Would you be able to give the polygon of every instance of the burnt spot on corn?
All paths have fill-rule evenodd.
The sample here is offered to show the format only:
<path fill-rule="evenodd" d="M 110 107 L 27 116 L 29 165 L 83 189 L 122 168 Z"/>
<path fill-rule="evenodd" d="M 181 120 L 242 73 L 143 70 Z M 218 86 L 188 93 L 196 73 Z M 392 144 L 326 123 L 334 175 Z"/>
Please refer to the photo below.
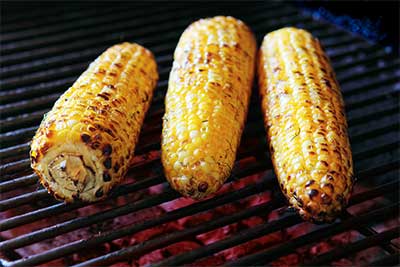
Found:
<path fill-rule="evenodd" d="M 114 170 L 114 172 L 118 172 L 120 167 L 121 166 L 117 163 L 116 163 L 113 168 Z"/>
<path fill-rule="evenodd" d="M 305 187 L 308 187 L 314 184 L 315 182 L 315 180 L 309 180 L 305 185 Z"/>
<path fill-rule="evenodd" d="M 104 167 L 108 169 L 111 169 L 112 165 L 112 161 L 111 157 L 108 157 L 103 163 Z"/>
<path fill-rule="evenodd" d="M 308 195 L 310 198 L 311 199 L 312 199 L 318 196 L 319 192 L 319 191 L 315 189 L 311 189 L 308 193 Z"/>
<path fill-rule="evenodd" d="M 328 180 L 332 182 L 334 181 L 334 177 L 332 175 L 328 174 L 327 177 Z"/>
<path fill-rule="evenodd" d="M 100 94 L 97 94 L 97 96 L 102 98 L 107 101 L 109 100 L 109 98 L 106 94 L 102 93 L 98 93 Z"/>
<path fill-rule="evenodd" d="M 102 139 L 101 135 L 100 134 L 96 134 L 93 139 L 97 141 L 101 141 Z"/>
<path fill-rule="evenodd" d="M 47 130 L 46 133 L 46 137 L 49 138 L 53 137 L 54 135 L 54 131 L 50 130 Z"/>
<path fill-rule="evenodd" d="M 106 144 L 103 148 L 102 151 L 103 155 L 107 156 L 111 155 L 112 151 L 112 146 L 110 144 Z"/>
<path fill-rule="evenodd" d="M 187 192 L 188 196 L 193 196 L 195 194 L 195 190 L 192 188 L 188 189 Z"/>
<path fill-rule="evenodd" d="M 111 181 L 111 177 L 109 173 L 108 172 L 104 172 L 103 175 L 103 180 L 104 182 L 108 182 Z"/>
<path fill-rule="evenodd" d="M 321 160 L 320 162 L 322 162 L 320 163 L 327 167 L 330 165 L 325 161 Z"/>
<path fill-rule="evenodd" d="M 96 150 L 97 149 L 100 147 L 100 143 L 97 141 L 91 143 L 91 148 Z"/>
<path fill-rule="evenodd" d="M 98 198 L 102 197 L 104 193 L 103 190 L 103 188 L 99 188 L 95 193 L 95 196 Z"/>
<path fill-rule="evenodd" d="M 88 134 L 83 134 L 82 133 L 81 138 L 84 143 L 89 143 L 91 138 L 90 137 Z"/>
<path fill-rule="evenodd" d="M 33 164 L 37 163 L 37 158 L 35 156 L 31 155 L 30 154 L 30 159 Z"/>
<path fill-rule="evenodd" d="M 50 149 L 52 145 L 50 143 L 46 142 L 40 149 L 40 153 L 43 155 L 45 155 L 49 149 Z"/>
<path fill-rule="evenodd" d="M 198 186 L 198 190 L 199 192 L 203 192 L 203 193 L 207 191 L 208 187 L 208 183 L 206 182 L 201 182 Z"/>
<path fill-rule="evenodd" d="M 106 70 L 102 68 L 100 68 L 94 73 L 97 74 L 102 74 L 102 75 L 106 73 Z"/>

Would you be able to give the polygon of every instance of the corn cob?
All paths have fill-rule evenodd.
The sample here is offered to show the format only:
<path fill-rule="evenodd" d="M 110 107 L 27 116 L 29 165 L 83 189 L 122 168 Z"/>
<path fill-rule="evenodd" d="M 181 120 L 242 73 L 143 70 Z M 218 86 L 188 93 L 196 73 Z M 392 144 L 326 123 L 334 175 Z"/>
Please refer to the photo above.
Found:
<path fill-rule="evenodd" d="M 243 22 L 231 17 L 218 17 L 207 19 L 202 19 L 189 26 L 183 33 L 175 50 L 173 66 L 170 75 L 168 90 L 165 101 L 166 111 L 163 120 L 162 145 L 162 161 L 166 177 L 174 189 L 186 196 L 199 199 L 217 191 L 231 173 L 247 113 L 255 69 L 256 41 L 251 31 Z"/>
<path fill-rule="evenodd" d="M 352 158 L 347 131 L 347 124 L 344 112 L 344 104 L 339 87 L 329 61 L 324 53 L 318 40 L 306 31 L 294 28 L 284 28 L 265 35 L 259 54 L 258 70 L 259 82 L 259 88 L 262 99 L 262 106 L 272 161 L 282 190 L 292 206 L 296 208 L 304 219 L 316 222 L 332 221 L 335 217 L 344 207 L 349 199 L 353 184 L 353 167 Z"/>
<path fill-rule="evenodd" d="M 146 112 L 150 104 L 155 86 L 158 78 L 157 67 L 152 53 L 137 44 L 123 43 L 110 48 L 97 58 L 72 86 L 59 98 L 50 112 L 46 114 L 31 143 L 31 165 L 40 178 L 40 182 L 55 198 L 68 202 L 79 200 L 91 202 L 105 198 L 108 192 L 121 181 L 128 169 Z"/>

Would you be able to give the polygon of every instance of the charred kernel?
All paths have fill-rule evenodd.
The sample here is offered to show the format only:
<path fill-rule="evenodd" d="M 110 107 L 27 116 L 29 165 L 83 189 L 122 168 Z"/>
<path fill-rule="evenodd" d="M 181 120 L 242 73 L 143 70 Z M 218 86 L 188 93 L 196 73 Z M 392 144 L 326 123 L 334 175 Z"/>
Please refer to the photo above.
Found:
<path fill-rule="evenodd" d="M 113 168 L 114 170 L 114 172 L 118 172 L 120 167 L 118 163 L 116 163 Z"/>
<path fill-rule="evenodd" d="M 110 98 L 106 95 L 101 93 L 96 95 L 100 97 L 102 98 L 103 98 L 103 99 L 108 101 L 109 99 Z"/>
<path fill-rule="evenodd" d="M 305 185 L 305 187 L 308 187 L 315 183 L 315 180 L 309 180 Z"/>
<path fill-rule="evenodd" d="M 88 143 L 90 140 L 91 139 L 89 135 L 85 134 L 83 134 L 82 133 L 81 138 L 84 143 Z"/>
<path fill-rule="evenodd" d="M 103 180 L 104 182 L 108 182 L 111 181 L 111 177 L 109 173 L 105 172 L 103 174 Z"/>
<path fill-rule="evenodd" d="M 195 194 L 195 190 L 192 188 L 187 190 L 187 194 L 190 196 L 193 196 Z"/>
<path fill-rule="evenodd" d="M 318 196 L 319 192 L 319 191 L 315 189 L 311 189 L 308 193 L 308 195 L 310 198 L 311 199 L 312 199 L 317 196 Z"/>
<path fill-rule="evenodd" d="M 328 167 L 329 165 L 327 162 L 322 160 L 323 161 L 319 161 L 325 166 Z"/>
<path fill-rule="evenodd" d="M 307 205 L 305 208 L 305 209 L 308 213 L 312 213 L 313 211 L 311 206 Z"/>
<path fill-rule="evenodd" d="M 332 200 L 330 196 L 324 193 L 322 194 L 321 195 L 322 204 L 328 205 L 331 204 Z"/>
<path fill-rule="evenodd" d="M 41 154 L 44 155 L 46 154 L 49 149 L 50 149 L 51 145 L 50 143 L 45 143 L 40 149 Z"/>
<path fill-rule="evenodd" d="M 95 196 L 98 198 L 103 196 L 104 192 L 103 193 L 103 188 L 99 188 L 95 193 Z"/>
<path fill-rule="evenodd" d="M 102 151 L 103 155 L 107 156 L 111 155 L 112 151 L 112 146 L 110 144 L 106 144 L 103 148 Z"/>
<path fill-rule="evenodd" d="M 304 203 L 302 199 L 300 198 L 297 199 L 297 200 L 299 207 L 303 207 L 304 205 Z"/>
<path fill-rule="evenodd" d="M 36 157 L 35 157 L 31 155 L 30 158 L 30 159 L 32 163 L 36 163 L 37 161 Z"/>
<path fill-rule="evenodd" d="M 112 165 L 112 161 L 111 157 L 108 157 L 103 163 L 104 167 L 108 169 L 111 169 Z"/>
<path fill-rule="evenodd" d="M 208 188 L 208 183 L 206 182 L 201 182 L 198 186 L 198 191 L 201 192 L 206 192 Z"/>
<path fill-rule="evenodd" d="M 92 143 L 91 146 L 92 149 L 98 149 L 100 147 L 100 143 L 96 141 Z"/>

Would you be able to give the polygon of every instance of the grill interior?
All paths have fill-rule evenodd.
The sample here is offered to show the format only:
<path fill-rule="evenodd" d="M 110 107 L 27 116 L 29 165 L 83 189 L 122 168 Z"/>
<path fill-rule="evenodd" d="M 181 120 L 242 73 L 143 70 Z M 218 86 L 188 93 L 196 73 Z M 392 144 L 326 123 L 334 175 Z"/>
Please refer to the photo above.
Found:
<path fill-rule="evenodd" d="M 270 200 L 196 225 L 168 233 L 163 233 L 143 243 L 131 244 L 80 260 L 76 266 L 108 265 L 140 256 L 152 251 L 255 216 L 277 213 L 278 217 L 237 232 L 225 238 L 181 254 L 167 257 L 155 264 L 159 266 L 189 264 L 251 240 L 305 224 L 297 215 L 288 209 L 273 174 L 267 148 L 256 88 L 253 92 L 248 119 L 232 176 L 227 183 L 236 183 L 256 174 L 263 179 L 238 189 L 224 191 L 214 198 L 195 203 L 113 229 L 102 230 L 101 225 L 125 215 L 142 213 L 181 197 L 165 183 L 159 158 L 161 119 L 163 112 L 163 101 L 172 60 L 172 54 L 180 35 L 188 24 L 199 18 L 217 15 L 231 15 L 243 20 L 253 29 L 260 44 L 263 34 L 284 26 L 294 26 L 307 29 L 320 39 L 330 57 L 344 96 L 354 159 L 357 182 L 348 210 L 334 224 L 317 226 L 295 237 L 288 237 L 283 241 L 225 263 L 229 266 L 268 264 L 305 246 L 311 245 L 344 232 L 355 231 L 361 236 L 344 246 L 320 253 L 304 263 L 308 265 L 326 265 L 372 247 L 378 247 L 382 252 L 379 258 L 366 262 L 368 266 L 395 264 L 399 261 L 399 201 L 398 197 L 399 179 L 399 103 L 400 77 L 399 60 L 389 50 L 326 22 L 317 20 L 290 4 L 274 3 L 207 5 L 193 4 L 186 6 L 182 4 L 159 5 L 122 3 L 116 4 L 72 4 L 41 6 L 35 4 L 2 6 L 11 12 L 2 15 L 1 40 L 1 97 L 0 114 L 1 118 L 0 139 L 1 174 L 0 189 L 1 232 L 0 239 L 1 263 L 5 266 L 28 266 L 42 264 L 69 257 L 74 254 L 163 224 L 218 208 L 266 193 L 270 194 Z M 29 143 L 44 113 L 48 111 L 56 100 L 100 53 L 110 46 L 121 41 L 133 41 L 145 46 L 155 53 L 159 69 L 160 79 L 136 152 L 139 161 L 132 167 L 125 184 L 117 188 L 108 201 L 90 205 L 79 203 L 68 205 L 56 202 L 37 183 L 37 177 L 29 167 Z M 20 249 L 62 238 L 66 234 L 88 227 L 98 229 L 94 234 L 28 255 Z M 158 185 L 157 193 L 148 194 L 146 189 Z M 96 206 L 96 211 L 86 215 L 87 206 Z"/>

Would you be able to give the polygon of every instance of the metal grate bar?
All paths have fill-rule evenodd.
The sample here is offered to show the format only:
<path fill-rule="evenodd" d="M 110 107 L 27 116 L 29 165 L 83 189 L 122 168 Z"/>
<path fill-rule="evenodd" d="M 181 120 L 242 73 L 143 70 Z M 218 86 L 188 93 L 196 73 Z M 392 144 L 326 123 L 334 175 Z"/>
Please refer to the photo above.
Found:
<path fill-rule="evenodd" d="M 161 246 L 165 246 L 186 238 L 192 236 L 205 232 L 207 232 L 235 222 L 258 214 L 262 212 L 265 213 L 273 209 L 278 203 L 274 201 L 266 204 L 257 205 L 236 213 L 229 216 L 224 216 L 211 221 L 205 224 L 201 224 L 191 228 L 169 234 L 150 240 L 145 243 L 119 250 L 105 255 L 101 257 L 95 258 L 79 264 L 74 267 L 107 265 L 120 260 L 132 258 L 133 256 L 145 253 Z"/>
<path fill-rule="evenodd" d="M 33 97 L 38 96 L 47 95 L 51 91 L 58 91 L 65 90 L 69 86 L 76 80 L 76 76 L 71 76 L 73 77 L 68 77 L 60 80 L 43 83 L 36 85 L 29 86 L 25 87 L 21 87 L 17 89 L 8 91 L 0 91 L 0 95 L 1 103 L 6 103 L 14 101 Z"/>
<path fill-rule="evenodd" d="M 326 253 L 317 256 L 313 261 L 307 262 L 305 266 L 318 266 L 325 265 L 329 262 L 335 261 L 348 255 L 355 252 L 375 246 L 378 244 L 385 243 L 395 238 L 400 236 L 400 228 L 396 227 L 391 229 L 370 237 L 357 241 L 353 243 L 343 245 L 336 248 Z"/>
<path fill-rule="evenodd" d="M 341 81 L 341 83 L 352 82 L 357 79 L 360 78 L 364 78 L 369 75 L 379 73 L 383 75 L 382 71 L 394 70 L 398 70 L 400 65 L 400 60 L 394 60 L 384 66 L 385 67 L 380 66 L 369 68 L 363 70 L 358 73 L 357 72 L 353 72 L 349 73 L 349 72 L 345 73 L 342 75 L 338 75 L 337 79 Z M 397 73 L 399 72 L 394 72 Z"/>
<path fill-rule="evenodd" d="M 16 156 L 22 154 L 28 153 L 30 148 L 30 146 L 29 148 L 30 142 L 29 142 L 27 143 L 26 143 L 9 147 L 1 149 L 0 150 L 0 159 L 9 158 L 7 157 Z M 0 178 L 1 180 L 1 176 Z"/>
<path fill-rule="evenodd" d="M 169 12 L 164 12 L 166 11 L 164 7 L 152 8 L 152 14 L 143 13 L 143 10 L 137 10 L 138 14 L 132 14 L 132 11 L 128 12 L 124 14 L 120 13 L 116 18 L 121 19 L 125 19 L 124 23 L 116 24 L 111 21 L 106 21 L 105 25 L 96 22 L 95 27 L 89 28 L 90 31 L 82 25 L 78 29 L 71 32 L 57 31 L 58 34 L 54 34 L 40 38 L 33 39 L 14 42 L 11 44 L 7 44 L 3 45 L 2 49 L 5 55 L 18 52 L 35 49 L 53 44 L 59 44 L 65 42 L 82 41 L 82 38 L 91 38 L 91 40 L 102 40 L 96 37 L 104 34 L 133 29 L 147 35 L 146 30 L 142 30 L 142 26 L 153 25 L 160 25 L 164 23 L 176 23 L 175 19 L 181 17 L 199 16 L 207 7 L 203 5 L 189 11 L 184 7 L 175 7 Z M 274 16 L 275 10 L 274 8 L 269 8 L 264 11 L 266 12 L 256 16 L 260 16 L 270 15 Z M 260 9 L 260 7 L 253 7 L 245 10 L 241 15 L 245 15 L 249 12 L 254 13 L 255 10 Z M 289 14 L 288 9 L 284 9 L 285 13 L 280 10 L 280 14 Z M 295 9 L 291 9 L 291 14 L 296 13 Z M 131 30 L 124 33 L 126 34 L 130 34 Z M 87 44 L 91 44 L 94 42 L 90 42 Z"/>
<path fill-rule="evenodd" d="M 45 113 L 49 111 L 48 109 L 44 110 L 41 110 L 30 113 L 26 113 L 13 117 L 9 117 L 6 119 L 0 120 L 0 123 L 1 127 L 0 132 L 2 133 L 13 130 L 17 128 L 21 128 L 23 126 L 29 126 L 35 124 L 36 124 L 42 120 Z"/>
<path fill-rule="evenodd" d="M 22 44 L 26 44 L 31 41 L 31 37 L 37 40 L 36 38 L 46 36 L 54 36 L 63 35 L 72 31 L 81 31 L 83 30 L 90 33 L 93 28 L 97 27 L 101 27 L 105 24 L 109 24 L 116 23 L 120 21 L 135 18 L 135 19 L 150 15 L 169 12 L 173 12 L 180 9 L 180 7 L 174 6 L 168 6 L 161 8 L 159 6 L 155 6 L 152 10 L 153 14 L 147 14 L 140 10 L 127 10 L 125 6 L 120 6 L 115 9 L 105 9 L 103 15 L 100 9 L 98 10 L 95 17 L 83 18 L 67 23 L 63 22 L 62 24 L 50 24 L 43 27 L 33 27 L 33 28 L 21 31 L 3 34 L 2 39 L 2 43 Z M 116 12 L 118 12 L 118 16 L 114 16 Z M 147 20 L 148 24 L 151 21 Z"/>
<path fill-rule="evenodd" d="M 120 35 L 110 34 L 100 37 L 102 38 L 93 38 L 85 40 L 81 40 L 63 45 L 57 45 L 59 46 L 40 48 L 25 52 L 3 56 L 3 66 L 7 66 L 13 64 L 28 61 L 62 53 L 73 51 L 77 49 L 84 49 L 88 47 L 96 48 L 102 45 L 102 47 L 109 45 L 116 42 L 120 42 Z M 204 6 L 201 8 L 189 11 L 186 10 L 186 15 L 182 14 L 179 20 L 174 19 L 180 14 L 169 14 L 170 18 L 168 21 L 166 18 L 166 22 L 156 26 L 154 24 L 144 27 L 137 29 L 129 29 L 129 23 L 120 24 L 127 29 L 124 33 L 124 39 L 128 39 L 135 38 L 138 43 L 142 43 L 141 37 L 161 32 L 165 32 L 170 30 L 182 32 L 184 27 L 188 25 L 193 19 L 193 15 L 198 14 L 202 10 L 204 10 Z M 265 17 L 265 14 L 259 13 L 251 18 L 260 20 Z M 246 10 L 245 12 L 250 12 L 250 10 Z M 269 16 L 273 16 L 272 12 Z M 151 50 L 155 53 L 154 49 Z"/>
<path fill-rule="evenodd" d="M 383 219 L 384 218 L 390 218 L 399 214 L 399 203 L 396 203 L 383 208 L 378 209 L 356 217 L 353 217 L 342 222 L 333 224 L 312 232 L 271 248 L 266 251 L 262 251 L 251 255 L 245 256 L 235 261 L 226 263 L 226 266 L 244 266 L 257 264 L 263 262 L 269 262 L 292 251 L 297 248 L 345 231 L 352 229 L 357 225 L 363 224 L 367 224 L 377 218 Z"/>
<path fill-rule="evenodd" d="M 25 187 L 36 183 L 38 179 L 38 176 L 35 174 L 32 174 L 25 176 L 13 179 L 14 180 L 4 182 L 0 184 L 0 192 L 3 193 L 7 192 L 8 191 L 14 190 L 17 188 L 21 187 Z"/>
<path fill-rule="evenodd" d="M 216 207 L 242 199 L 266 190 L 269 185 L 275 182 L 273 178 L 269 178 L 262 182 L 234 191 L 229 192 L 211 199 L 196 203 L 167 213 L 157 218 L 145 221 L 145 222 L 120 229 L 115 229 L 110 232 L 103 233 L 87 240 L 80 240 L 52 249 L 50 253 L 58 255 L 57 257 L 63 256 L 78 251 L 83 248 L 92 247 L 101 243 L 107 242 L 124 236 L 133 234 L 140 231 L 168 222 L 209 210 Z M 0 248 L 4 250 L 14 249 L 48 239 L 69 231 L 65 226 L 67 225 L 71 225 L 71 221 L 69 221 L 33 232 L 28 234 L 23 235 L 11 240 L 0 243 Z M 53 232 L 57 230 L 57 234 Z M 53 260 L 48 258 L 47 258 L 47 260 Z"/>
<path fill-rule="evenodd" d="M 21 167 L 25 169 L 30 166 L 30 160 L 28 159 L 24 159 L 18 161 L 6 164 L 0 166 L 0 172 L 1 174 L 0 181 L 3 181 L 7 180 L 6 176 L 4 175 L 17 172 L 21 170 Z"/>
<path fill-rule="evenodd" d="M 2 85 L 3 89 L 7 89 L 12 88 L 16 86 L 25 84 L 25 82 L 31 82 L 31 77 L 35 77 L 40 76 L 41 72 L 30 75 L 26 75 L 27 78 L 23 78 L 19 77 L 3 80 Z M 82 57 L 78 54 L 81 63 L 77 64 L 67 67 L 64 66 L 60 69 L 51 70 L 51 72 L 58 73 L 59 76 L 66 72 L 68 74 L 81 72 L 83 68 L 87 66 L 88 62 L 82 63 Z M 159 35 L 142 40 L 141 43 L 148 44 L 161 42 L 161 40 L 165 41 L 168 36 L 164 35 Z M 92 49 L 90 54 L 91 54 L 89 58 L 91 59 L 100 53 L 105 48 L 101 46 L 101 49 Z M 177 39 L 182 31 L 174 31 L 170 36 L 170 38 Z M 47 72 L 43 72 L 43 75 L 46 75 L 46 78 L 53 78 L 53 76 Z M 22 72 L 14 67 L 10 69 L 15 72 L 21 73 Z M 170 50 L 174 49 L 174 45 L 171 45 Z M 40 65 L 40 66 L 44 67 L 42 60 Z M 76 62 L 77 58 L 71 62 Z M 46 66 L 47 68 L 50 66 Z M 7 67 L 5 70 L 7 71 Z M 65 61 L 64 64 L 65 65 Z"/>
<path fill-rule="evenodd" d="M 4 220 L 0 222 L 0 229 L 8 229 L 47 217 L 62 213 L 66 210 L 72 210 L 76 208 L 74 205 L 69 205 L 62 203 L 51 206 L 30 212 L 10 218 Z M 151 186 L 165 181 L 165 178 L 162 176 L 155 176 L 133 183 L 129 188 L 130 192 L 139 190 L 144 189 L 143 184 L 148 186 L 151 182 Z M 244 175 L 248 175 L 253 174 L 256 172 L 265 170 L 267 168 L 259 164 L 253 164 L 250 166 L 246 166 L 246 169 L 242 168 L 243 169 L 238 170 L 234 168 L 232 175 L 232 177 L 240 178 Z M 12 202 L 14 198 L 6 200 L 0 202 L 2 207 L 6 209 L 14 207 L 18 204 L 21 204 L 22 200 L 17 197 L 17 204 Z M 127 186 L 121 185 L 111 197 L 119 196 L 120 192 L 124 190 Z M 24 201 L 31 201 L 27 199 L 33 196 L 26 195 Z M 42 197 L 49 197 L 49 194 Z M 32 192 L 31 195 L 35 195 Z"/>
<path fill-rule="evenodd" d="M 130 15 L 131 20 L 125 20 L 125 22 L 120 24 L 107 23 L 107 25 L 99 25 L 90 31 L 84 28 L 81 28 L 72 32 L 62 32 L 59 34 L 55 34 L 40 38 L 33 39 L 26 41 L 19 41 L 3 45 L 2 49 L 3 55 L 19 54 L 24 54 L 28 51 L 42 51 L 44 47 L 48 49 L 50 47 L 45 47 L 53 44 L 61 44 L 67 41 L 71 42 L 78 41 L 82 41 L 82 38 L 91 38 L 83 42 L 89 47 L 95 43 L 94 40 L 101 42 L 102 38 L 97 38 L 101 35 L 109 33 L 117 32 L 131 28 L 135 28 L 135 31 L 140 32 L 140 35 L 145 35 L 151 32 L 155 24 L 169 22 L 174 18 L 174 15 L 183 14 L 177 10 L 174 12 L 163 13 L 161 8 L 156 7 L 152 13 L 150 14 L 143 13 L 142 10 L 138 10 L 144 16 L 132 14 Z M 110 35 L 105 38 L 108 42 L 112 36 L 112 35 Z M 196 11 L 198 12 L 205 8 L 203 7 Z M 145 30 L 150 29 L 148 33 Z M 190 12 L 191 15 L 194 12 Z"/>
<path fill-rule="evenodd" d="M 156 267 L 167 266 L 177 266 L 189 263 L 192 263 L 199 259 L 221 251 L 249 241 L 285 228 L 288 228 L 296 224 L 303 222 L 297 215 L 290 215 L 265 224 L 261 224 L 251 228 L 242 231 L 235 235 L 191 251 L 175 256 L 166 259 L 152 266 Z M 381 195 L 385 193 L 387 189 L 395 191 L 393 187 L 383 187 L 378 190 L 372 190 L 359 195 L 372 195 L 377 194 Z M 352 205 L 356 204 L 363 200 L 363 198 L 357 197 L 356 198 L 352 197 Z"/>
<path fill-rule="evenodd" d="M 37 13 L 41 20 L 35 19 L 29 19 L 31 15 L 24 13 L 23 18 L 25 19 L 21 22 L 21 17 L 17 18 L 17 17 L 10 21 L 6 21 L 1 30 L 3 34 L 4 33 L 15 32 L 20 32 L 26 29 L 35 28 L 52 25 L 74 21 L 78 19 L 79 20 L 82 16 L 87 17 L 96 17 L 100 15 L 104 14 L 102 10 L 85 7 L 81 5 L 74 10 L 65 10 L 64 6 L 62 11 L 61 9 L 62 16 L 55 11 L 52 15 L 44 16 L 42 10 Z M 112 7 L 108 9 L 111 13 L 119 10 Z M 16 20 L 19 23 L 15 23 Z"/>
<path fill-rule="evenodd" d="M 372 227 L 365 225 L 360 225 L 355 228 L 355 230 L 356 230 L 360 233 L 366 237 L 369 237 L 374 236 L 378 234 L 379 233 L 372 228 Z M 398 249 L 396 251 L 396 248 L 390 240 L 387 242 L 386 242 L 379 244 L 379 248 L 380 247 L 390 253 L 395 253 Z M 350 218 L 354 216 L 347 211 L 343 213 L 342 218 Z M 395 192 L 395 191 L 393 192 L 394 194 Z M 392 193 L 391 192 L 387 192 L 390 193 Z"/>
<path fill-rule="evenodd" d="M 346 69 L 357 67 L 360 65 L 367 65 L 373 63 L 377 63 L 382 62 L 385 60 L 389 60 L 393 59 L 393 55 L 386 49 L 385 48 L 381 48 L 381 49 L 375 51 L 367 57 L 363 57 L 354 59 L 355 58 L 349 58 L 346 60 L 339 61 L 339 62 L 335 64 L 335 70 L 338 71 L 343 71 Z"/>
<path fill-rule="evenodd" d="M 1 244 L 15 244 L 12 242 L 16 242 L 19 244 L 18 247 L 19 247 L 23 245 L 31 244 L 26 242 L 35 242 L 45 239 L 43 238 L 47 238 L 51 237 L 47 235 L 46 236 L 42 236 L 41 235 L 40 240 L 36 240 L 36 238 L 40 237 L 38 236 L 46 232 L 52 236 L 55 236 L 60 233 L 56 233 L 54 232 L 52 227 L 51 227 L 23 236 L 21 236 L 15 239 L 1 243 Z M 379 193 L 383 194 L 387 188 L 394 189 L 395 189 L 392 184 L 391 186 L 388 185 L 375 189 L 361 194 L 360 198 L 357 194 L 352 202 L 354 204 L 355 204 L 359 201 L 363 201 L 365 197 L 363 194 L 368 195 L 368 197 L 372 196 Z M 275 183 L 275 181 L 274 177 L 269 177 L 268 181 L 268 185 L 265 185 L 269 188 L 271 187 L 270 183 Z M 13 246 L 9 247 L 6 245 L 6 247 L 4 247 L 0 246 L 1 249 L 6 249 L 17 248 Z M 264 190 L 264 188 L 262 188 L 258 185 L 252 185 L 258 188 Z M 57 225 L 58 226 L 54 226 L 58 230 L 60 230 L 61 226 Z M 18 242 L 18 240 L 20 240 L 19 242 L 23 242 L 25 239 L 25 243 L 19 243 Z M 366 176 L 369 174 L 367 173 L 362 174 Z M 250 187 L 245 187 L 249 190 L 251 190 Z M 373 170 L 369 171 L 373 173 Z M 264 179 L 265 182 L 268 179 Z M 72 246 L 71 249 L 73 248 Z"/>
<path fill-rule="evenodd" d="M 376 266 L 398 266 L 398 265 L 400 262 L 400 253 L 395 253 L 397 254 L 387 256 L 377 260 L 371 263 L 368 263 L 368 265 L 369 267 Z"/>
<path fill-rule="evenodd" d="M 71 204 L 60 203 L 30 212 L 10 218 L 4 220 L 0 223 L 0 227 L 2 230 L 6 230 L 14 228 L 35 221 L 66 212 L 79 208 L 86 206 L 84 203 L 75 203 Z M 128 189 L 132 192 L 144 189 L 151 186 L 161 183 L 161 178 L 155 177 L 150 177 L 142 180 L 130 185 Z M 121 187 L 120 186 L 120 191 L 116 191 L 111 197 L 116 197 L 122 194 L 117 192 L 122 192 L 126 195 L 126 189 L 128 186 Z"/>

